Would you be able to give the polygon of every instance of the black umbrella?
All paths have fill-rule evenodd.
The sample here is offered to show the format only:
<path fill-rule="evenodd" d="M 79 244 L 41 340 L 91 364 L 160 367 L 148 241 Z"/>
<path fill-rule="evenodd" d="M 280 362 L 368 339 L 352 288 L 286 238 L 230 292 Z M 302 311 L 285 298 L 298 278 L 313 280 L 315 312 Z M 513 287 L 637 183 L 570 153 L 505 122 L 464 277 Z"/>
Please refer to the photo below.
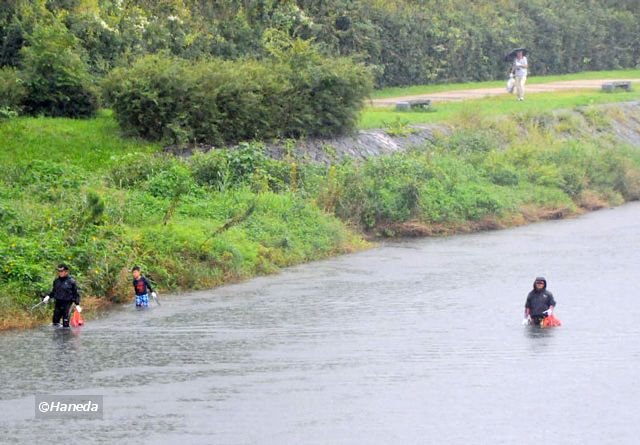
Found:
<path fill-rule="evenodd" d="M 511 51 L 505 55 L 504 60 L 505 62 L 509 62 L 513 61 L 516 57 L 517 52 L 522 51 L 524 56 L 526 56 L 528 52 L 529 51 L 525 48 L 516 48 Z"/>

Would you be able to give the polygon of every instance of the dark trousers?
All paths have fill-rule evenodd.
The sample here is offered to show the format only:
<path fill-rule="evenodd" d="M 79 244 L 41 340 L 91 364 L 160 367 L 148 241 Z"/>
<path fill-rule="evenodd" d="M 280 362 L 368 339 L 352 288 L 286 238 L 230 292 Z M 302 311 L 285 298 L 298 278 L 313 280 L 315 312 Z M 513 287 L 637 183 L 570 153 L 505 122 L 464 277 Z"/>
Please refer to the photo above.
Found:
<path fill-rule="evenodd" d="M 61 318 L 62 318 L 64 327 L 69 327 L 70 311 L 72 301 L 62 301 L 55 299 L 55 306 L 53 316 L 53 321 L 52 319 L 53 324 L 59 324 Z"/>
<path fill-rule="evenodd" d="M 541 326 L 542 321 L 547 317 L 546 314 L 541 314 L 543 315 L 539 315 L 531 316 L 532 322 L 532 324 L 537 326 Z"/>

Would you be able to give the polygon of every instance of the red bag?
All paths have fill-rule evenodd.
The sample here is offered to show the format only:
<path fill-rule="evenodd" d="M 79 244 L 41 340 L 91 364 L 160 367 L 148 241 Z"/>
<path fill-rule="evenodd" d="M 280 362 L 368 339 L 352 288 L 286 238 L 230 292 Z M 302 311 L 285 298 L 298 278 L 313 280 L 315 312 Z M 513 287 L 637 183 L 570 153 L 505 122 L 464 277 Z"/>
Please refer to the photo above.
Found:
<path fill-rule="evenodd" d="M 76 327 L 81 326 L 85 323 L 80 313 L 76 310 L 75 310 L 72 315 L 70 322 L 71 327 Z"/>
<path fill-rule="evenodd" d="M 561 321 L 552 314 L 552 315 L 549 316 L 543 319 L 542 323 L 542 327 L 557 327 L 562 325 Z"/>

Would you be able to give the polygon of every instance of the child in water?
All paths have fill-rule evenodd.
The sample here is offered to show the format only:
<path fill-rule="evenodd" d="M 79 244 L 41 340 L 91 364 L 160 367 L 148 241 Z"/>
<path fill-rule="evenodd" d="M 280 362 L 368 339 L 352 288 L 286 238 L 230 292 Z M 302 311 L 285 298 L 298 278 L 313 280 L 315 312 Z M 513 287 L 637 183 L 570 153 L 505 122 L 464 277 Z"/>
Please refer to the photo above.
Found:
<path fill-rule="evenodd" d="M 157 299 L 157 294 L 156 294 L 147 278 L 141 274 L 141 270 L 139 266 L 134 266 L 132 269 L 133 280 L 133 284 L 135 295 L 135 300 L 136 308 L 145 308 L 149 306 L 148 292 L 151 292 L 152 299 Z"/>

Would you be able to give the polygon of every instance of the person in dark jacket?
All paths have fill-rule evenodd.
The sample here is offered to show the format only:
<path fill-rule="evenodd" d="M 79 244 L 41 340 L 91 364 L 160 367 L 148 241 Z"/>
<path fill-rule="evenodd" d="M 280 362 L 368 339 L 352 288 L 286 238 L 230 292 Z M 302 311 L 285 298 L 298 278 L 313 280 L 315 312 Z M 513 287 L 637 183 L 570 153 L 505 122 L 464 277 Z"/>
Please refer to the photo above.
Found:
<path fill-rule="evenodd" d="M 544 319 L 552 314 L 556 303 L 551 292 L 546 289 L 547 285 L 547 280 L 543 277 L 537 277 L 534 282 L 532 291 L 530 291 L 526 299 L 523 324 L 533 324 L 539 327 Z"/>
<path fill-rule="evenodd" d="M 142 308 L 150 306 L 149 305 L 148 295 L 150 291 L 152 298 L 157 299 L 157 294 L 156 294 L 147 278 L 141 274 L 141 270 L 139 266 L 132 267 L 133 283 L 136 301 L 136 308 Z"/>
<path fill-rule="evenodd" d="M 76 311 L 81 312 L 82 308 L 79 306 L 80 300 L 77 284 L 74 278 L 69 275 L 69 269 L 67 265 L 62 263 L 57 266 L 58 277 L 53 282 L 53 286 L 50 294 L 44 297 L 43 301 L 46 305 L 50 298 L 55 299 L 55 304 L 52 322 L 54 326 L 58 326 L 62 318 L 63 327 L 68 328 L 72 303 L 76 303 Z"/>

